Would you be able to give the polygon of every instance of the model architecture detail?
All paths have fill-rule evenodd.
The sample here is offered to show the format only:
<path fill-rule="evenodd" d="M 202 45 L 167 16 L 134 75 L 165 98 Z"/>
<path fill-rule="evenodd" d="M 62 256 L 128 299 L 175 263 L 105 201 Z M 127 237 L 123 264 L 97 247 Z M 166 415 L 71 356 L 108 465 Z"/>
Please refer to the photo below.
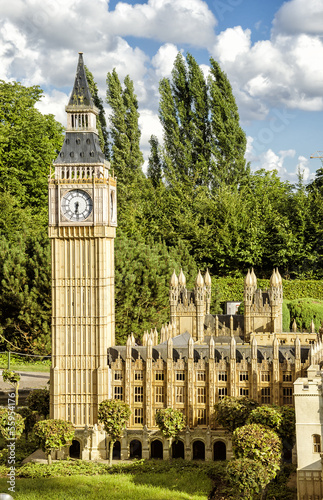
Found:
<path fill-rule="evenodd" d="M 210 310 L 211 298 L 211 277 L 208 271 L 203 275 L 199 271 L 193 290 L 187 290 L 184 272 L 170 276 L 170 322 L 159 331 L 144 332 L 142 346 L 136 345 L 133 335 L 129 335 L 126 346 L 115 346 L 114 283 L 114 241 L 117 223 L 117 201 L 116 180 L 100 148 L 96 122 L 98 111 L 93 102 L 86 78 L 82 53 L 80 52 L 73 91 L 66 109 L 67 121 L 65 140 L 49 180 L 49 233 L 52 251 L 52 355 L 50 416 L 71 421 L 76 426 L 76 437 L 71 448 L 57 453 L 58 458 L 69 454 L 90 460 L 108 457 L 109 438 L 97 420 L 98 406 L 102 400 L 112 398 L 121 399 L 130 405 L 132 413 L 122 439 L 114 444 L 115 458 L 142 457 L 168 458 L 168 447 L 155 422 L 155 413 L 159 408 L 170 407 L 179 409 L 185 414 L 187 427 L 173 447 L 173 456 L 211 460 L 230 458 L 232 453 L 230 439 L 221 428 L 216 427 L 213 417 L 215 403 L 225 395 L 251 397 L 262 403 L 293 405 L 293 381 L 306 374 L 317 337 L 316 332 L 298 333 L 295 324 L 292 332 L 282 332 L 282 307 L 283 295 L 282 280 L 277 268 L 272 273 L 269 290 L 259 290 L 254 270 L 249 270 L 244 283 L 244 315 L 212 315 Z"/>

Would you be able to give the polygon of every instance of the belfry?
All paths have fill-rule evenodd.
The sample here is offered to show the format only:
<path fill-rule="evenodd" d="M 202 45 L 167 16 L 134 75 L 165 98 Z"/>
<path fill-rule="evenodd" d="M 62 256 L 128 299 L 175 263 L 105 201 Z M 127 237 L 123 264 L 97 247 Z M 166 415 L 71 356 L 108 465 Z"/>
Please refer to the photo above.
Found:
<path fill-rule="evenodd" d="M 67 125 L 64 143 L 54 165 L 54 172 L 49 179 L 49 236 L 51 241 L 52 261 L 52 341 L 51 398 L 50 417 L 69 420 L 80 430 L 97 422 L 98 404 L 108 395 L 108 385 L 107 348 L 114 344 L 114 244 L 117 222 L 116 193 L 116 182 L 105 159 L 100 147 L 96 121 L 98 111 L 93 102 L 87 81 L 82 54 L 80 52 L 73 91 L 66 109 Z"/>

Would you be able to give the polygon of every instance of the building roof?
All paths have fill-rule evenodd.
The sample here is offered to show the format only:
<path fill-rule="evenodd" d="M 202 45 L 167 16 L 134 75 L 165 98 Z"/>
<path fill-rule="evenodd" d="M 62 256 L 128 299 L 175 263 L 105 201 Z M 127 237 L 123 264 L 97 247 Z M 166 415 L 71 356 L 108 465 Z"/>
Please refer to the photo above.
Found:
<path fill-rule="evenodd" d="M 95 109 L 93 101 L 86 76 L 83 58 L 83 53 L 80 52 L 78 62 L 76 74 L 73 88 L 68 105 L 68 107 L 75 107 L 77 106 Z"/>
<path fill-rule="evenodd" d="M 65 139 L 61 150 L 54 164 L 75 164 L 88 163 L 92 164 L 104 163 L 105 159 L 100 146 L 98 135 L 93 132 L 78 131 L 80 133 L 70 132 L 66 132 Z"/>

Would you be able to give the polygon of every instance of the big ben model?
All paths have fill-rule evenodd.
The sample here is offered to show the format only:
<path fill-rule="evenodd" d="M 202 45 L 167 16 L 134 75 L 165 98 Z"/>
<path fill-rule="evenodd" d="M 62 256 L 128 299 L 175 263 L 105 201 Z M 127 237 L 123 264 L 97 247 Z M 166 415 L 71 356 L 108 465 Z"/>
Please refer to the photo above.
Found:
<path fill-rule="evenodd" d="M 51 240 L 52 260 L 52 354 L 50 415 L 55 418 L 71 421 L 79 431 L 90 428 L 97 423 L 97 413 L 99 402 L 108 397 L 108 383 L 107 348 L 115 344 L 114 289 L 114 241 L 117 223 L 116 204 L 116 182 L 110 171 L 110 165 L 105 159 L 100 147 L 96 123 L 98 111 L 93 102 L 86 78 L 82 54 L 80 52 L 74 86 L 67 108 L 67 125 L 64 143 L 58 157 L 54 163 L 54 175 L 49 178 L 49 236 Z"/>

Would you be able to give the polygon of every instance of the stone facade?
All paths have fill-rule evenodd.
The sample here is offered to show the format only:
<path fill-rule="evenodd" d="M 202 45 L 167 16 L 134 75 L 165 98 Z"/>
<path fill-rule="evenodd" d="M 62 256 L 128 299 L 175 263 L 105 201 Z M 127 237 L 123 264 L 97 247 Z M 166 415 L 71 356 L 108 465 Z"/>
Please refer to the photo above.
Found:
<path fill-rule="evenodd" d="M 230 440 L 223 430 L 216 427 L 213 416 L 214 404 L 226 395 L 251 397 L 262 403 L 293 404 L 293 382 L 304 375 L 309 365 L 310 344 L 316 341 L 316 333 L 282 332 L 282 281 L 278 270 L 273 270 L 269 290 L 258 290 L 254 270 L 248 271 L 244 286 L 245 315 L 211 315 L 211 278 L 208 270 L 204 276 L 199 272 L 193 290 L 188 290 L 183 270 L 177 277 L 175 270 L 170 280 L 170 321 L 160 331 L 143 332 L 143 345 L 137 345 L 131 334 L 125 346 L 114 346 L 114 241 L 117 222 L 116 201 L 116 182 L 100 148 L 96 126 L 97 110 L 92 101 L 85 74 L 82 54 L 80 53 L 75 83 L 67 110 L 67 127 L 65 140 L 49 180 L 49 234 L 52 246 L 52 289 L 53 305 L 52 320 L 53 358 L 51 373 L 51 417 L 69 420 L 76 426 L 76 437 L 71 449 L 62 450 L 57 456 L 71 455 L 89 459 L 106 458 L 110 442 L 97 419 L 98 406 L 103 399 L 118 398 L 130 405 L 132 413 L 123 437 L 114 447 L 115 456 L 124 459 L 135 456 L 164 458 L 168 456 L 167 444 L 155 424 L 155 413 L 159 408 L 175 407 L 186 415 L 187 426 L 172 450 L 173 456 L 211 460 L 230 458 L 232 452 Z"/>
<path fill-rule="evenodd" d="M 298 500 L 321 500 L 323 497 L 323 474 L 322 463 L 323 459 L 322 448 L 323 408 L 322 387 L 323 373 L 320 367 L 322 365 L 323 355 L 322 345 L 317 345 L 316 349 L 312 349 L 311 356 L 312 363 L 307 372 L 307 376 L 297 379 L 294 384 L 294 391 L 296 418 L 296 437 L 297 459 L 297 484 Z"/>

